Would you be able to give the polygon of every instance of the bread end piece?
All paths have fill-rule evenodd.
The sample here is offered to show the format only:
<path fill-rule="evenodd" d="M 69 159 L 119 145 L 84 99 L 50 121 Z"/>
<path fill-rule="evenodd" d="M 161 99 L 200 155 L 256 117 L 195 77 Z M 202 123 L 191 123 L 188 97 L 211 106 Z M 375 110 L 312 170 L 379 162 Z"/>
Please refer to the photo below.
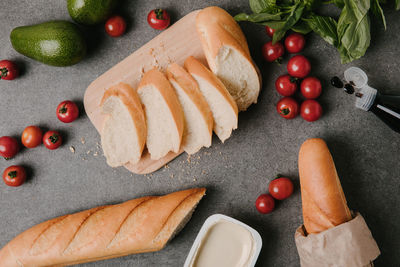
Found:
<path fill-rule="evenodd" d="M 208 7 L 199 12 L 196 18 L 196 28 L 203 47 L 204 52 L 210 68 L 224 84 L 236 102 L 240 111 L 245 111 L 251 104 L 256 103 L 261 86 L 261 78 L 251 57 L 246 39 L 240 27 L 230 14 L 218 7 Z"/>
<path fill-rule="evenodd" d="M 338 177 L 334 162 L 329 150 L 323 139 L 316 138 L 306 140 L 301 146 L 299 154 L 299 169 L 304 225 L 307 233 L 318 233 L 346 222 L 352 219 L 350 211 L 347 205 L 345 196 Z"/>

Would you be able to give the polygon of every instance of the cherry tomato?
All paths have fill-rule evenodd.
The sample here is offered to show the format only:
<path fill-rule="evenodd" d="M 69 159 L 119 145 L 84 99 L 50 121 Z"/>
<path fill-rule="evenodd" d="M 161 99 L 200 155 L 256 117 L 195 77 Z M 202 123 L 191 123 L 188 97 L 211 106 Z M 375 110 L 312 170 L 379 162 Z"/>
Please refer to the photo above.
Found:
<path fill-rule="evenodd" d="M 74 102 L 68 100 L 60 103 L 57 108 L 57 116 L 59 120 L 65 123 L 69 123 L 74 121 L 79 115 L 79 110 L 77 106 Z"/>
<path fill-rule="evenodd" d="M 166 10 L 162 9 L 158 8 L 160 9 L 155 9 L 149 12 L 148 16 L 147 17 L 148 24 L 154 29 L 159 30 L 163 30 L 167 28 L 170 24 L 170 16 Z"/>
<path fill-rule="evenodd" d="M 255 204 L 257 209 L 260 213 L 267 214 L 273 211 L 275 207 L 275 201 L 271 195 L 267 194 L 261 194 L 257 199 Z"/>
<path fill-rule="evenodd" d="M 322 92 L 322 88 L 320 80 L 314 77 L 306 77 L 302 82 L 300 88 L 301 86 L 301 92 L 305 98 L 306 97 L 308 99 L 314 99 L 320 96 L 321 92 Z"/>
<path fill-rule="evenodd" d="M 295 118 L 298 114 L 299 110 L 299 105 L 297 102 L 297 101 L 290 97 L 283 97 L 277 104 L 277 111 L 283 118 L 287 119 L 291 119 Z"/>
<path fill-rule="evenodd" d="M 124 19 L 120 16 L 112 16 L 106 21 L 105 28 L 107 34 L 112 37 L 118 37 L 124 34 L 126 29 L 126 23 Z"/>
<path fill-rule="evenodd" d="M 273 45 L 271 41 L 263 45 L 262 50 L 262 54 L 265 60 L 269 62 L 278 61 L 280 60 L 284 53 L 284 45 L 283 47 L 282 43 L 278 42 Z"/>
<path fill-rule="evenodd" d="M 317 120 L 321 117 L 322 113 L 322 108 L 320 104 L 315 100 L 309 99 L 310 100 L 305 100 L 301 105 L 301 112 L 300 112 L 303 119 L 309 122 L 312 122 Z"/>
<path fill-rule="evenodd" d="M 32 148 L 36 147 L 41 144 L 42 140 L 42 132 L 40 128 L 36 126 L 29 126 L 25 128 L 22 134 L 21 140 L 23 145 L 28 148 Z"/>
<path fill-rule="evenodd" d="M 293 191 L 293 185 L 292 181 L 288 178 L 284 177 L 280 177 L 270 182 L 269 187 L 269 191 L 270 195 L 276 199 L 281 200 L 285 199 L 292 195 Z"/>
<path fill-rule="evenodd" d="M 303 78 L 305 77 L 310 73 L 311 69 L 311 65 L 308 59 L 305 57 L 301 55 L 296 55 L 289 60 L 287 67 L 288 73 L 292 76 L 298 78 Z"/>
<path fill-rule="evenodd" d="M 17 65 L 13 62 L 8 60 L 1 60 L 0 63 L 0 81 L 1 79 L 6 80 L 13 80 L 18 77 L 19 73 L 19 69 Z"/>
<path fill-rule="evenodd" d="M 19 151 L 20 147 L 18 142 L 15 138 L 7 136 L 2 136 L 4 137 L 0 137 L 0 156 L 4 157 L 5 159 L 9 159 L 14 157 Z"/>
<path fill-rule="evenodd" d="M 21 185 L 25 182 L 26 178 L 26 173 L 25 168 L 21 166 L 14 165 L 5 169 L 3 173 L 3 179 L 6 185 L 10 186 L 17 187 Z"/>
<path fill-rule="evenodd" d="M 267 35 L 271 37 L 272 38 L 275 32 L 275 29 L 270 28 L 272 27 L 266 26 L 265 28 Z"/>
<path fill-rule="evenodd" d="M 49 131 L 45 133 L 43 137 L 43 142 L 47 149 L 48 148 L 50 150 L 54 150 L 61 146 L 62 142 L 62 139 L 60 135 L 57 131 Z"/>
<path fill-rule="evenodd" d="M 296 92 L 297 88 L 296 78 L 293 78 L 288 75 L 283 75 L 279 77 L 278 78 L 275 83 L 275 86 L 278 93 L 283 96 L 290 96 L 294 94 Z"/>
<path fill-rule="evenodd" d="M 305 40 L 304 36 L 298 33 L 293 33 L 286 37 L 285 42 L 285 46 L 286 50 L 290 53 L 298 53 L 302 51 L 305 45 Z"/>

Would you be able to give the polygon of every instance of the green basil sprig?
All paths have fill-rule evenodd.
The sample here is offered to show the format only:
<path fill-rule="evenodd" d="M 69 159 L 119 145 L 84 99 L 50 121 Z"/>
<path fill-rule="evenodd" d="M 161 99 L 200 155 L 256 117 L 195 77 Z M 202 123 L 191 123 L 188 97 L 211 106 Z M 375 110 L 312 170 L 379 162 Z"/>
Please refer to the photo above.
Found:
<path fill-rule="evenodd" d="M 382 9 L 381 4 L 386 2 L 386 0 L 332 0 L 328 2 L 323 2 L 319 0 L 249 0 L 249 5 L 254 14 L 248 14 L 242 13 L 235 16 L 236 21 L 248 21 L 263 25 L 267 25 L 276 30 L 272 40 L 274 44 L 283 38 L 288 30 L 306 34 L 312 31 L 316 33 L 320 36 L 327 42 L 336 47 L 340 54 L 342 63 L 348 63 L 363 56 L 368 48 L 370 44 L 371 37 L 370 32 L 370 12 L 381 21 L 385 29 L 387 28 L 385 16 Z M 332 17 L 317 15 L 314 10 L 323 4 L 333 4 L 342 10 L 338 20 Z M 400 10 L 400 0 L 393 0 L 395 5 L 396 10 Z"/>

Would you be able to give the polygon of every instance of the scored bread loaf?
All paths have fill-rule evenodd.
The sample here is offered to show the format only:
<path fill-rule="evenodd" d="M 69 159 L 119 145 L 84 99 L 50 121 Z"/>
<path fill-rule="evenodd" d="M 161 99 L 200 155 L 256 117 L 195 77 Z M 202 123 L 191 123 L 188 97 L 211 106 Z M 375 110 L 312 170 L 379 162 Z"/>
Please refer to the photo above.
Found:
<path fill-rule="evenodd" d="M 104 121 L 101 133 L 101 145 L 108 164 L 112 167 L 118 167 L 130 162 L 134 164 L 140 160 L 146 139 L 146 124 L 143 109 L 139 97 L 134 89 L 127 84 L 119 83 L 106 91 L 101 101 L 101 107 L 102 113 L 107 115 Z"/>
<path fill-rule="evenodd" d="M 306 140 L 302 145 L 299 154 L 299 169 L 304 225 L 307 233 L 318 233 L 346 222 L 352 219 L 351 213 L 347 205 L 346 199 L 336 170 L 335 165 L 329 150 L 325 142 L 322 139 L 314 138 Z"/>
<path fill-rule="evenodd" d="M 184 66 L 197 82 L 200 90 L 207 102 L 211 110 L 214 121 L 213 130 L 222 142 L 231 136 L 232 130 L 237 129 L 238 119 L 238 108 L 236 103 L 224 85 L 210 70 L 194 57 L 190 56 L 185 60 Z"/>
<path fill-rule="evenodd" d="M 167 69 L 167 76 L 170 82 L 173 86 L 180 102 L 183 110 L 185 120 L 184 127 L 184 131 L 182 139 L 182 148 L 189 154 L 194 154 L 204 146 L 209 147 L 212 141 L 212 132 L 213 120 L 211 111 L 207 103 L 199 89 L 197 83 L 187 71 L 176 63 L 171 63 Z"/>
<path fill-rule="evenodd" d="M 240 27 L 234 19 L 225 10 L 214 6 L 205 8 L 199 12 L 196 18 L 196 27 L 206 57 L 210 68 L 224 84 L 236 102 L 240 111 L 244 111 L 253 103 L 257 103 L 257 100 L 261 85 L 261 78 L 251 57 L 246 39 Z"/>
<path fill-rule="evenodd" d="M 205 188 L 195 188 L 158 197 L 151 196 L 135 199 L 116 205 L 103 206 L 80 212 L 55 218 L 37 225 L 20 234 L 0 250 L 0 266 L 11 267 L 30 266 L 34 267 L 51 266 L 62 266 L 113 258 L 131 254 L 149 252 L 161 250 L 184 226 L 189 220 L 196 206 L 205 193 Z"/>
<path fill-rule="evenodd" d="M 147 140 L 146 142 L 147 148 L 153 160 L 157 160 L 166 155 L 169 151 L 178 152 L 180 148 L 184 126 L 184 120 L 182 107 L 171 85 L 163 73 L 155 68 L 146 72 L 141 80 L 137 91 L 141 101 L 144 106 L 147 126 Z"/>

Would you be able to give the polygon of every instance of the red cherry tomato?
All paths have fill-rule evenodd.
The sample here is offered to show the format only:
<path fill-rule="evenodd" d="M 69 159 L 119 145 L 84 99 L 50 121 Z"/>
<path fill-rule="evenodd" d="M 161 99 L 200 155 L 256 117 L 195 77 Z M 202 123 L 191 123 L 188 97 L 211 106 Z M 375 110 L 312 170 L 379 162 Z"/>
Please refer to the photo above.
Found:
<path fill-rule="evenodd" d="M 305 40 L 304 36 L 298 33 L 293 33 L 286 37 L 285 42 L 285 46 L 286 50 L 290 53 L 298 53 L 302 51 L 305 45 Z"/>
<path fill-rule="evenodd" d="M 257 199 L 255 204 L 256 206 L 256 208 L 260 213 L 267 214 L 273 211 L 275 207 L 275 201 L 271 195 L 267 194 L 261 194 Z"/>
<path fill-rule="evenodd" d="M 19 69 L 17 65 L 13 62 L 8 60 L 1 60 L 0 63 L 0 81 L 1 79 L 6 80 L 13 80 L 18 77 L 19 73 Z"/>
<path fill-rule="evenodd" d="M 297 101 L 290 97 L 283 97 L 277 104 L 277 108 L 276 106 L 277 111 L 283 118 L 287 119 L 291 119 L 295 118 L 298 114 L 299 110 L 299 105 L 297 102 Z"/>
<path fill-rule="evenodd" d="M 112 16 L 107 20 L 105 25 L 105 29 L 108 35 L 112 37 L 118 37 L 124 34 L 126 29 L 126 23 L 124 19 L 120 16 Z"/>
<path fill-rule="evenodd" d="M 148 24 L 154 29 L 159 30 L 163 30 L 167 28 L 169 26 L 170 22 L 170 16 L 166 10 L 162 9 L 155 9 L 151 11 L 150 11 L 147 17 Z"/>
<path fill-rule="evenodd" d="M 65 123 L 69 123 L 74 121 L 79 115 L 79 110 L 77 106 L 74 102 L 68 100 L 60 103 L 57 108 L 57 116 L 59 120 Z"/>
<path fill-rule="evenodd" d="M 296 55 L 289 60 L 287 67 L 288 73 L 292 76 L 298 78 L 302 78 L 307 77 L 311 70 L 311 65 L 308 59 L 305 57 L 301 55 Z"/>
<path fill-rule="evenodd" d="M 284 177 L 280 177 L 270 182 L 269 187 L 269 191 L 270 195 L 276 199 L 281 200 L 285 199 L 292 195 L 293 191 L 293 185 L 292 181 L 288 178 Z"/>
<path fill-rule="evenodd" d="M 275 32 L 275 29 L 270 28 L 272 27 L 266 26 L 265 28 L 267 35 L 271 37 L 272 38 Z"/>
<path fill-rule="evenodd" d="M 293 95 L 296 91 L 297 90 L 297 86 L 296 79 L 291 77 L 288 75 L 283 75 L 279 77 L 278 78 L 275 83 L 275 86 L 278 93 L 283 96 L 289 96 Z"/>
<path fill-rule="evenodd" d="M 320 80 L 314 77 L 306 77 L 302 82 L 300 88 L 301 86 L 301 92 L 305 98 L 306 97 L 308 99 L 314 99 L 319 97 L 322 91 L 322 88 Z"/>
<path fill-rule="evenodd" d="M 272 42 L 267 42 L 269 43 L 264 44 L 262 48 L 262 54 L 265 60 L 269 62 L 277 61 L 278 60 L 279 61 L 283 55 L 285 50 L 284 49 L 284 45 L 283 47 L 282 43 L 278 42 L 273 45 Z"/>
<path fill-rule="evenodd" d="M 36 126 L 29 126 L 25 128 L 22 134 L 21 140 L 23 145 L 28 148 L 32 148 L 36 147 L 41 144 L 42 140 L 42 132 L 40 128 Z"/>
<path fill-rule="evenodd" d="M 18 142 L 15 138 L 7 136 L 2 136 L 4 137 L 0 137 L 0 156 L 1 156 L 7 159 L 13 158 L 19 151 L 20 147 Z"/>
<path fill-rule="evenodd" d="M 26 178 L 26 172 L 24 168 L 25 167 L 13 165 L 5 169 L 3 173 L 3 179 L 6 185 L 14 187 L 17 187 L 21 185 L 25 182 Z"/>
<path fill-rule="evenodd" d="M 62 139 L 60 135 L 57 131 L 49 131 L 45 133 L 43 137 L 43 142 L 47 149 L 48 148 L 50 150 L 54 150 L 61 146 L 62 142 Z"/>
<path fill-rule="evenodd" d="M 305 121 L 312 122 L 317 120 L 321 117 L 322 113 L 322 108 L 320 104 L 315 100 L 309 99 L 310 100 L 305 100 L 301 105 L 301 115 Z"/>

